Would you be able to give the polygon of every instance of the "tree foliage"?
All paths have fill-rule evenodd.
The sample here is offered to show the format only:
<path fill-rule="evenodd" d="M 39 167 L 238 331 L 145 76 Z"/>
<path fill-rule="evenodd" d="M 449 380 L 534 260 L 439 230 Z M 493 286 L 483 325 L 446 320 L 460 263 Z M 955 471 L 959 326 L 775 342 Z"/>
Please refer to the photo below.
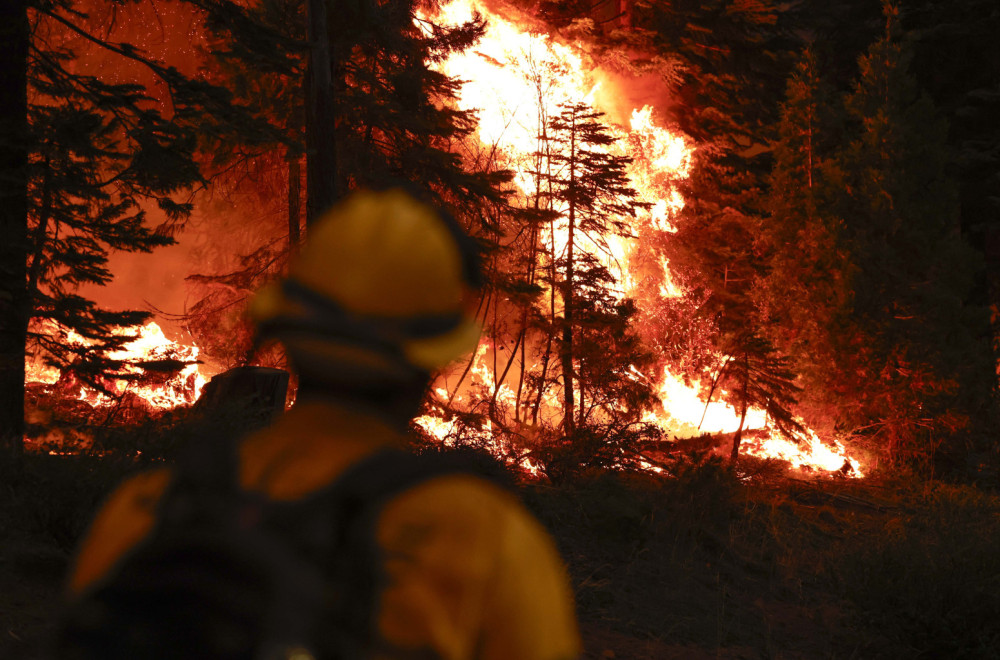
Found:
<path fill-rule="evenodd" d="M 769 222 L 760 242 L 767 247 L 769 270 L 760 287 L 761 306 L 767 311 L 769 334 L 790 347 L 812 418 L 832 428 L 870 438 L 892 458 L 927 460 L 941 443 L 968 432 L 975 418 L 988 412 L 990 360 L 984 351 L 985 316 L 981 307 L 969 302 L 980 260 L 961 236 L 957 191 L 949 171 L 953 154 L 947 143 L 947 126 L 908 70 L 911 54 L 901 33 L 895 7 L 885 5 L 885 32 L 859 61 L 858 81 L 839 109 L 832 88 L 822 80 L 815 55 L 808 51 L 789 84 L 771 180 Z"/>
<path fill-rule="evenodd" d="M 289 250 L 297 241 L 299 206 L 304 201 L 309 222 L 325 209 L 330 197 L 360 187 L 381 187 L 394 182 L 410 181 L 429 190 L 435 201 L 448 208 L 488 246 L 496 243 L 497 209 L 504 206 L 501 187 L 510 175 L 482 163 L 465 162 L 456 148 L 476 128 L 473 114 L 452 107 L 461 83 L 435 70 L 431 65 L 451 53 L 469 48 L 483 32 L 480 17 L 461 25 L 439 25 L 423 14 L 418 2 L 380 3 L 363 1 L 326 12 L 326 23 L 319 25 L 325 7 L 298 0 L 262 0 L 244 7 L 229 3 L 218 5 L 192 0 L 208 11 L 208 26 L 214 34 L 213 50 L 217 79 L 273 126 L 278 138 L 270 144 L 256 143 L 256 151 L 242 151 L 246 138 L 216 151 L 221 168 L 239 164 L 239 172 L 279 167 L 272 176 L 283 184 L 289 241 L 283 245 L 268 239 L 224 268 L 224 273 L 204 273 L 192 280 L 205 292 L 189 312 L 207 342 L 218 324 L 234 327 L 250 293 L 283 268 Z M 249 358 L 250 333 L 243 329 L 241 342 L 230 359 L 238 361 Z M 327 75 L 318 75 L 317 38 L 326 44 Z M 297 186 L 300 154 L 305 154 L 307 178 L 304 192 Z M 258 176 L 238 181 L 244 189 L 260 188 Z M 319 95 L 315 81 L 323 79 L 330 88 Z M 239 21 L 227 20 L 230 12 L 238 13 Z M 307 43 L 306 34 L 320 35 Z M 282 48 L 270 48 L 276 38 Z M 330 107 L 318 108 L 319 98 Z"/>

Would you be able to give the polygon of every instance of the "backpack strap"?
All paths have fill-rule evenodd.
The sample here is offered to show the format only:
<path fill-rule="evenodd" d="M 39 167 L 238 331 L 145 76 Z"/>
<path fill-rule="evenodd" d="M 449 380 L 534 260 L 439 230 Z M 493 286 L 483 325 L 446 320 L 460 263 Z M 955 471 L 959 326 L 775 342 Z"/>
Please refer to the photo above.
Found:
<path fill-rule="evenodd" d="M 238 438 L 218 436 L 189 447 L 177 460 L 174 478 L 159 504 L 157 527 L 177 528 L 198 521 L 232 520 L 237 527 L 241 517 L 262 531 L 254 536 L 256 553 L 265 551 L 263 540 L 282 537 L 317 562 L 313 571 L 308 563 L 288 562 L 279 579 L 280 585 L 266 615 L 258 660 L 273 660 L 305 640 L 315 644 L 316 657 L 365 658 L 375 649 L 389 648 L 378 635 L 376 607 L 386 582 L 382 552 L 376 539 L 378 519 L 386 504 L 399 494 L 429 480 L 446 475 L 463 474 L 483 476 L 470 461 L 452 455 L 435 453 L 415 455 L 398 448 L 380 449 L 349 466 L 340 476 L 318 492 L 292 502 L 272 501 L 262 493 L 242 491 L 239 484 Z M 325 651 L 324 640 L 332 646 Z"/>
<path fill-rule="evenodd" d="M 338 631 L 341 642 L 346 638 L 356 639 L 354 651 L 359 658 L 366 657 L 374 650 L 388 649 L 388 643 L 380 639 L 377 627 L 376 605 L 386 585 L 383 553 L 377 542 L 377 525 L 379 517 L 387 504 L 397 495 L 431 479 L 454 474 L 476 474 L 469 462 L 441 454 L 417 455 L 395 448 L 379 450 L 351 465 L 320 497 L 331 498 L 336 502 L 334 520 L 339 527 L 334 535 L 339 541 L 339 552 L 330 553 L 339 561 L 327 570 L 332 584 L 343 586 L 342 594 L 331 594 L 334 599 L 329 608 L 335 615 L 332 620 L 344 623 L 345 630 Z M 329 629 L 329 622 L 315 621 L 313 630 Z"/>

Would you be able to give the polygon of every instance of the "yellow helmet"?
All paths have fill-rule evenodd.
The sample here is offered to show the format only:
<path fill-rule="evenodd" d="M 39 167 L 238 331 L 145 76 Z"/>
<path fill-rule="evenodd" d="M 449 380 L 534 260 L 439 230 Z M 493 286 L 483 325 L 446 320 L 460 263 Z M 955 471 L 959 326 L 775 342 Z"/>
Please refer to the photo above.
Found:
<path fill-rule="evenodd" d="M 451 217 L 398 188 L 379 192 L 357 191 L 327 211 L 310 228 L 307 240 L 290 265 L 288 278 L 263 287 L 250 303 L 250 312 L 264 336 L 274 336 L 285 344 L 298 368 L 343 368 L 345 362 L 359 370 L 383 368 L 392 357 L 425 371 L 437 369 L 475 348 L 481 327 L 464 310 L 470 291 L 479 286 L 479 272 L 474 245 Z"/>

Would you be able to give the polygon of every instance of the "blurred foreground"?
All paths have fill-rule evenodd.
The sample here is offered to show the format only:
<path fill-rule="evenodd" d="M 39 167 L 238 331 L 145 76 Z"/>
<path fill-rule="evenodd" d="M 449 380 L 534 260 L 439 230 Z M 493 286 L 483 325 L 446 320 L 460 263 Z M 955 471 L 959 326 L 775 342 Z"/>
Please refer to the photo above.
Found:
<path fill-rule="evenodd" d="M 669 475 L 592 472 L 556 486 L 525 482 L 518 486 L 529 505 L 555 535 L 572 574 L 588 658 L 665 658 L 1000 657 L 1000 633 L 993 624 L 1000 607 L 1000 557 L 994 545 L 1000 534 L 1000 498 L 993 487 L 926 482 L 908 474 L 876 475 L 865 480 L 827 479 L 804 481 L 789 477 L 779 464 L 745 458 L 734 476 L 716 459 L 692 454 Z M 0 461 L 0 646 L 0 658 L 40 658 L 51 628 L 68 559 L 94 508 L 124 474 L 158 458 L 117 450 L 100 456 L 32 454 Z M 162 432 L 153 427 L 134 429 L 104 446 L 162 447 Z M 170 439 L 180 443 L 184 434 L 177 431 Z"/>

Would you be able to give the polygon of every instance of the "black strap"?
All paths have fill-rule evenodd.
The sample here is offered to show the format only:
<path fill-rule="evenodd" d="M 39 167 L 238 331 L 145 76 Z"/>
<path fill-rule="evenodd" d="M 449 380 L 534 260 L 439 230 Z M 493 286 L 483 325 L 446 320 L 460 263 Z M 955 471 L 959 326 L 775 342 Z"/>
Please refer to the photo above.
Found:
<path fill-rule="evenodd" d="M 305 314 L 294 318 L 281 316 L 260 322 L 258 331 L 259 337 L 277 336 L 289 333 L 303 333 L 337 337 L 351 341 L 360 345 L 378 349 L 386 354 L 402 356 L 402 344 L 409 340 L 439 336 L 455 329 L 462 323 L 463 317 L 461 313 L 416 315 L 403 318 L 378 317 L 353 313 L 345 309 L 336 302 L 293 279 L 286 279 L 281 284 L 285 297 L 302 303 L 306 310 Z"/>
<path fill-rule="evenodd" d="M 338 499 L 347 514 L 338 518 L 342 525 L 338 535 L 343 541 L 343 552 L 334 553 L 341 557 L 355 558 L 356 565 L 338 567 L 350 574 L 340 582 L 347 584 L 350 607 L 339 613 L 349 631 L 364 631 L 364 637 L 359 645 L 363 650 L 361 657 L 375 649 L 388 649 L 387 643 L 379 638 L 377 629 L 376 604 L 386 585 L 382 571 L 384 560 L 377 539 L 377 522 L 386 504 L 399 494 L 431 479 L 453 474 L 471 474 L 470 463 L 439 454 L 415 455 L 395 448 L 386 448 L 378 451 L 354 463 L 332 484 L 328 493 Z"/>

